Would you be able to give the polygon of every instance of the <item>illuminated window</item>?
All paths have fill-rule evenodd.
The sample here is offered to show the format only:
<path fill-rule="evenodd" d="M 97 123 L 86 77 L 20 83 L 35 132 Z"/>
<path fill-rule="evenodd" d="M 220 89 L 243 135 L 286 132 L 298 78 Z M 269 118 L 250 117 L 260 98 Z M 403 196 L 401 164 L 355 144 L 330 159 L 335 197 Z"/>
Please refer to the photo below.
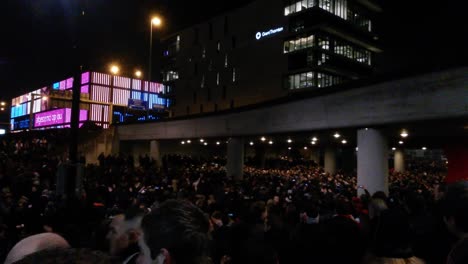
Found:
<path fill-rule="evenodd" d="M 206 56 L 206 48 L 203 48 L 202 53 L 202 58 L 205 58 Z"/>
<path fill-rule="evenodd" d="M 236 68 L 233 68 L 232 71 L 232 82 L 236 82 Z"/>
<path fill-rule="evenodd" d="M 225 54 L 225 58 L 224 63 L 225 68 L 229 67 L 228 66 L 228 54 Z"/>
<path fill-rule="evenodd" d="M 216 76 L 216 85 L 219 85 L 220 80 L 220 76 L 219 71 Z"/>
<path fill-rule="evenodd" d="M 293 51 L 309 48 L 314 46 L 314 37 L 313 35 L 309 35 L 309 36 L 297 38 L 298 39 L 289 40 L 284 42 L 284 53 L 294 52 Z"/>

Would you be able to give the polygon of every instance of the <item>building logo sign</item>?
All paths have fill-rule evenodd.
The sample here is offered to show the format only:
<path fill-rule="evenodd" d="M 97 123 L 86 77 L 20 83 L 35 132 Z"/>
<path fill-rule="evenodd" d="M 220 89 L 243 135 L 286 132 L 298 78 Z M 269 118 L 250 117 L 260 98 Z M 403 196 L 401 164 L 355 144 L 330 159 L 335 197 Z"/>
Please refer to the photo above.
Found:
<path fill-rule="evenodd" d="M 255 34 L 255 38 L 258 40 L 260 40 L 262 38 L 276 34 L 283 31 L 284 29 L 284 27 L 278 27 L 280 28 L 271 29 L 268 31 L 262 32 L 258 32 Z"/>

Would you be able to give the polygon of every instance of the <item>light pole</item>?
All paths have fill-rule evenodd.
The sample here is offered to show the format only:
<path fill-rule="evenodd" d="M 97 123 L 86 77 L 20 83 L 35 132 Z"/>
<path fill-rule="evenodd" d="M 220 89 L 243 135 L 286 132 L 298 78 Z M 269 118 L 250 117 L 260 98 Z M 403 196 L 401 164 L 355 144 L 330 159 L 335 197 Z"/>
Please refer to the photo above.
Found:
<path fill-rule="evenodd" d="M 153 26 L 158 27 L 160 27 L 162 23 L 162 19 L 157 16 L 156 16 L 152 18 L 150 24 L 150 38 L 149 57 L 149 64 L 148 77 L 148 81 L 151 82 L 152 63 L 152 48 L 153 46 L 152 41 L 153 39 L 152 34 L 153 30 Z"/>
<path fill-rule="evenodd" d="M 115 75 L 117 75 L 119 73 L 120 69 L 117 65 L 113 64 L 110 68 L 111 76 L 110 88 L 110 92 L 109 97 L 110 95 L 109 103 L 110 101 L 108 111 L 109 111 L 108 116 L 109 127 L 113 122 L 113 97 L 114 81 Z M 104 128 L 104 120 L 102 120 L 102 124 Z"/>

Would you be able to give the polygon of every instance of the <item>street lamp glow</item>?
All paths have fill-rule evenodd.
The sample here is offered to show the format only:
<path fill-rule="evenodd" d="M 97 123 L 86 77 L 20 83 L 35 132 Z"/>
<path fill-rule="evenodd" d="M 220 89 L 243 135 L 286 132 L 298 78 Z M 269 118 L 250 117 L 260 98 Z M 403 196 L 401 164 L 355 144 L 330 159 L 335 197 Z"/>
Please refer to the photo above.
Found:
<path fill-rule="evenodd" d="M 254 144 L 254 142 L 250 142 L 250 145 L 253 146 Z"/>
<path fill-rule="evenodd" d="M 422 147 L 422 150 L 427 150 L 427 148 L 426 147 Z"/>
<path fill-rule="evenodd" d="M 397 149 L 394 147 L 391 149 L 394 151 Z"/>
<path fill-rule="evenodd" d="M 308 149 L 306 145 L 304 148 L 304 150 L 307 150 Z"/>
<path fill-rule="evenodd" d="M 200 139 L 200 142 L 203 143 L 204 141 L 204 139 Z"/>
<path fill-rule="evenodd" d="M 288 147 L 288 150 L 291 150 L 291 147 Z"/>
<path fill-rule="evenodd" d="M 5 106 L 7 104 L 5 102 L 1 102 L 1 104 L 0 102 L 1 106 Z"/>
<path fill-rule="evenodd" d="M 118 66 L 114 65 L 111 65 L 110 70 L 111 73 L 115 75 L 118 74 L 119 70 L 120 70 Z"/>
<path fill-rule="evenodd" d="M 151 23 L 152 25 L 157 27 L 161 26 L 162 22 L 161 18 L 160 18 L 156 16 L 151 19 Z"/>
<path fill-rule="evenodd" d="M 346 144 L 347 142 L 347 140 L 342 140 L 342 144 Z"/>
<path fill-rule="evenodd" d="M 261 137 L 261 141 L 266 141 L 266 138 L 265 137 Z"/>
<path fill-rule="evenodd" d="M 399 141 L 400 146 L 401 145 L 405 143 L 403 141 Z"/>
<path fill-rule="evenodd" d="M 142 76 L 142 72 L 139 70 L 138 69 L 135 73 L 135 75 L 138 79 L 139 78 Z"/>
<path fill-rule="evenodd" d="M 217 140 L 216 145 L 220 145 L 220 142 L 218 141 Z"/>
<path fill-rule="evenodd" d="M 207 143 L 206 141 L 204 144 L 205 146 L 209 144 Z"/>
<path fill-rule="evenodd" d="M 313 141 L 317 141 L 318 140 L 317 137 L 313 137 L 312 140 Z"/>
<path fill-rule="evenodd" d="M 335 138 L 340 138 L 341 136 L 337 131 L 334 135 Z"/>
<path fill-rule="evenodd" d="M 404 138 L 405 138 L 409 136 L 408 132 L 406 130 L 402 130 L 401 134 L 399 135 Z"/>
<path fill-rule="evenodd" d="M 269 143 L 271 146 L 273 143 L 273 141 L 270 140 Z"/>
<path fill-rule="evenodd" d="M 3 111 L 6 109 L 2 107 L 0 110 Z"/>
<path fill-rule="evenodd" d="M 43 96 L 42 99 L 44 101 L 48 100 L 48 97 L 47 96 Z"/>
<path fill-rule="evenodd" d="M 289 139 L 288 138 L 287 143 L 292 143 L 292 141 L 293 140 Z"/>
<path fill-rule="evenodd" d="M 185 143 L 185 141 L 181 141 L 181 144 L 184 145 Z"/>
<path fill-rule="evenodd" d="M 311 144 L 314 145 L 316 144 L 316 141 L 312 141 Z"/>
<path fill-rule="evenodd" d="M 191 140 L 189 140 L 185 141 L 189 144 L 191 143 Z"/>

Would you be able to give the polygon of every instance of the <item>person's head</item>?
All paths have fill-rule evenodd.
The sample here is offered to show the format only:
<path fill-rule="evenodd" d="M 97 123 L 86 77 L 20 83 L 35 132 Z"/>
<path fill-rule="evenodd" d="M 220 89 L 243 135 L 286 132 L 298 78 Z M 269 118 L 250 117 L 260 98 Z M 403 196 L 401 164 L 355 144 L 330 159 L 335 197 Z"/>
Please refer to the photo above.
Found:
<path fill-rule="evenodd" d="M 121 254 L 132 245 L 134 246 L 138 245 L 138 241 L 142 233 L 141 228 L 141 223 L 143 216 L 143 211 L 135 208 L 129 210 L 125 213 L 116 214 L 113 218 L 109 226 L 109 231 L 107 235 L 107 239 L 109 240 L 109 253 L 114 256 L 117 256 Z"/>
<path fill-rule="evenodd" d="M 86 264 L 90 263 L 99 264 L 113 264 L 122 263 L 117 260 L 110 257 L 101 252 L 97 251 L 93 251 L 89 249 L 65 249 L 61 248 L 61 249 L 44 250 L 36 252 L 25 257 L 19 261 L 15 262 L 15 264 L 34 264 L 38 263 L 45 264 Z"/>
<path fill-rule="evenodd" d="M 448 229 L 454 234 L 458 236 L 462 236 L 468 234 L 468 181 L 462 181 L 464 182 L 459 182 L 449 185 L 446 192 L 441 200 L 442 212 Z"/>
<path fill-rule="evenodd" d="M 25 238 L 17 243 L 10 251 L 4 263 L 6 264 L 10 264 L 22 259 L 26 256 L 33 253 L 47 249 L 68 248 L 70 247 L 68 243 L 65 239 L 58 235 L 53 233 L 42 233 Z"/>
<path fill-rule="evenodd" d="M 210 225 L 207 216 L 196 206 L 186 201 L 176 200 L 167 200 L 149 214 L 144 217 L 142 223 L 143 235 L 140 241 L 140 245 L 142 253 L 139 263 L 149 264 L 150 263 L 170 263 L 174 264 L 191 263 L 200 263 L 208 254 L 208 249 L 210 237 L 209 232 Z"/>

